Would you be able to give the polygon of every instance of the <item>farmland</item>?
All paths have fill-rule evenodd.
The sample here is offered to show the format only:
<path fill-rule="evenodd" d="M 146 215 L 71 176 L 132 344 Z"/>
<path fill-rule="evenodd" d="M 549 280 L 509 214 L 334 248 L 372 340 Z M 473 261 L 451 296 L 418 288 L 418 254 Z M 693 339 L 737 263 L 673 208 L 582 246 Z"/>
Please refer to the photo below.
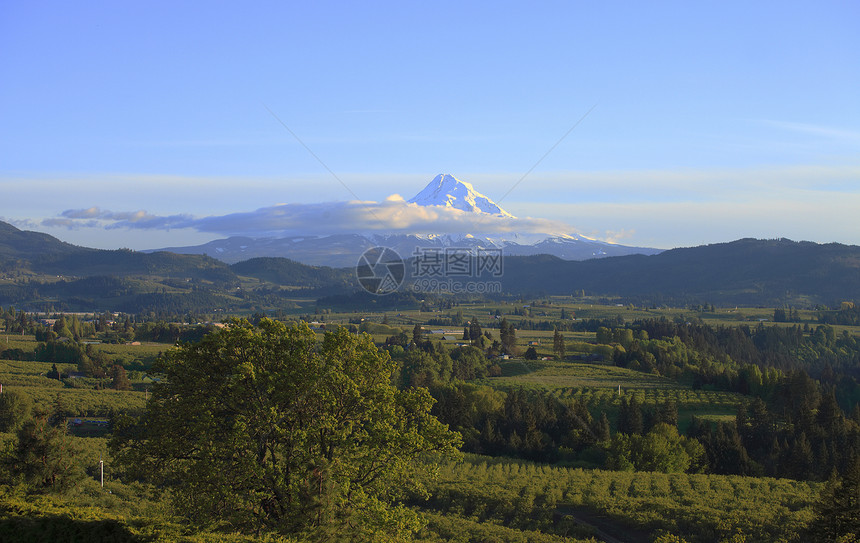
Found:
<path fill-rule="evenodd" d="M 815 505 L 828 473 L 812 464 L 798 470 L 796 447 L 802 445 L 776 413 L 763 415 L 760 409 L 793 409 L 781 399 L 781 389 L 800 377 L 765 366 L 754 396 L 749 390 L 748 364 L 721 357 L 676 337 L 673 341 L 629 330 L 634 322 L 663 322 L 660 326 L 685 330 L 749 329 L 752 335 L 772 328 L 791 333 L 797 323 L 760 324 L 774 309 L 648 308 L 587 303 L 558 298 L 519 303 L 462 303 L 455 306 L 369 313 L 328 311 L 295 316 L 315 323 L 313 333 L 317 340 L 342 327 L 370 333 L 374 342 L 396 361 L 396 383 L 425 383 L 438 399 L 433 412 L 464 436 L 463 455 L 432 460 L 438 475 L 423 482 L 427 492 L 406 495 L 403 502 L 422 519 L 416 541 L 495 541 L 578 542 L 612 538 L 634 542 L 669 541 L 676 535 L 687 541 L 795 541 L 815 518 Z M 124 324 L 125 343 L 115 342 L 117 331 L 108 329 L 89 338 L 79 352 L 102 365 L 31 359 L 36 352 L 65 354 L 71 350 L 46 350 L 31 333 L 0 335 L 0 351 L 16 356 L 0 360 L 0 379 L 5 391 L 25 395 L 34 411 L 61 412 L 67 422 L 69 442 L 84 476 L 71 492 L 33 496 L 20 484 L 9 486 L 0 515 L 0 534 L 27 526 L 48 529 L 107 530 L 122 540 L 245 540 L 245 536 L 222 526 L 191 528 L 166 494 L 128 476 L 130 466 L 119 461 L 109 443 L 122 416 L 139 416 L 159 378 L 150 368 L 171 344 L 134 340 L 135 329 L 152 336 L 153 325 Z M 626 434 L 637 421 L 630 410 L 639 410 L 639 441 L 656 440 L 670 448 L 697 441 L 681 471 L 641 471 L 625 450 Z M 800 311 L 799 318 L 807 324 L 804 352 L 828 353 L 838 365 L 859 333 L 857 327 L 841 326 L 828 343 L 816 344 L 817 311 Z M 759 422 L 748 416 L 769 417 L 769 432 L 788 447 L 775 453 L 755 448 L 757 434 L 746 430 Z M 818 437 L 834 466 L 845 462 L 829 440 L 848 439 L 858 424 L 842 409 L 844 434 Z M 750 458 L 739 464 L 724 464 L 717 455 L 733 438 L 749 444 Z M 622 364 L 634 353 L 653 353 L 653 368 Z M 559 358 L 554 329 L 560 329 L 566 355 Z M 99 459 L 104 461 L 106 495 L 99 485 Z M 192 325 L 177 325 L 175 332 L 195 337 Z M 850 401 L 852 391 L 843 388 L 836 400 Z M 104 371 L 101 375 L 81 375 L 82 367 Z M 16 434 L 4 433 L 1 440 L 11 446 Z M 117 368 L 123 368 L 126 381 L 118 380 Z M 513 355 L 492 355 L 507 347 Z M 777 453 L 770 465 L 759 460 Z M 738 437 L 718 437 L 731 429 Z M 764 397 L 767 407 L 753 407 Z M 481 325 L 476 341 L 473 323 Z M 824 409 L 820 393 L 815 401 Z"/>

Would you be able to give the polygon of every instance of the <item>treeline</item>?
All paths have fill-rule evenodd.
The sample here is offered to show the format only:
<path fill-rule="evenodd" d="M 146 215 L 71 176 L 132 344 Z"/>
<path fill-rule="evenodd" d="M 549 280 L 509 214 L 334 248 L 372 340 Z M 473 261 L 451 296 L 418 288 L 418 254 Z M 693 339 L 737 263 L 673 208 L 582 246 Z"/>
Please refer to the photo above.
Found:
<path fill-rule="evenodd" d="M 678 433 L 678 409 L 672 401 L 646 408 L 634 398 L 624 398 L 615 422 L 616 432 L 605 413 L 594 417 L 582 402 L 571 398 L 561 399 L 546 391 L 513 389 L 507 392 L 469 383 L 450 383 L 431 386 L 430 391 L 437 400 L 432 413 L 463 436 L 463 450 L 472 453 L 613 470 L 706 473 L 794 478 L 800 480 L 826 480 L 834 473 L 843 473 L 860 459 L 860 408 L 849 418 L 842 413 L 832 393 L 821 393 L 817 384 L 802 372 L 795 372 L 779 388 L 771 405 L 758 398 L 741 407 L 734 422 L 715 424 L 694 418 L 685 436 Z"/>
<path fill-rule="evenodd" d="M 860 325 L 860 305 L 850 302 L 843 302 L 839 311 L 833 312 L 824 312 L 819 317 L 819 322 L 825 324 L 851 325 L 856 326 Z"/>
<path fill-rule="evenodd" d="M 825 480 L 835 472 L 844 473 L 860 458 L 860 406 L 856 405 L 850 417 L 845 416 L 837 401 L 833 387 L 822 387 L 801 370 L 794 370 L 776 388 L 769 402 L 756 398 L 740 408 L 734 423 L 721 423 L 716 426 L 694 419 L 688 433 L 703 443 L 708 455 L 710 470 L 715 473 Z"/>
<path fill-rule="evenodd" d="M 148 322 L 139 324 L 134 327 L 134 339 L 137 341 L 144 341 L 173 344 L 179 342 L 196 342 L 201 340 L 206 334 L 216 330 L 216 326 L 212 324 L 188 326 L 175 323 L 168 323 L 161 321 L 156 322 Z"/>
<path fill-rule="evenodd" d="M 467 383 L 452 383 L 431 387 L 431 392 L 437 401 L 432 413 L 463 435 L 463 451 L 484 455 L 520 458 L 534 461 L 627 471 L 631 470 L 673 472 L 699 472 L 708 470 L 705 448 L 695 439 L 680 435 L 677 428 L 678 418 L 677 406 L 671 402 L 645 409 L 633 399 L 624 401 L 616 422 L 618 431 L 612 434 L 610 421 L 605 412 L 594 417 L 583 402 L 568 398 L 562 399 L 545 390 L 512 389 L 507 392 Z"/>
<path fill-rule="evenodd" d="M 764 326 L 712 327 L 700 322 L 679 324 L 662 318 L 634 322 L 630 328 L 597 330 L 598 343 L 613 343 L 613 362 L 619 366 L 691 382 L 694 388 L 710 387 L 769 398 L 790 371 L 801 370 L 834 388 L 839 403 L 845 411 L 850 411 L 860 400 L 860 385 L 858 381 L 860 362 L 860 345 L 856 337 L 846 331 L 838 335 L 830 325 Z"/>
<path fill-rule="evenodd" d="M 495 456 L 507 456 L 545 462 L 555 462 L 571 458 L 602 439 L 608 438 L 609 424 L 605 417 L 594 420 L 584 404 L 576 400 L 562 400 L 544 391 L 529 391 L 514 389 L 508 392 L 498 391 L 485 386 L 453 383 L 433 386 L 430 391 L 437 400 L 432 413 L 463 436 L 464 451 Z"/>

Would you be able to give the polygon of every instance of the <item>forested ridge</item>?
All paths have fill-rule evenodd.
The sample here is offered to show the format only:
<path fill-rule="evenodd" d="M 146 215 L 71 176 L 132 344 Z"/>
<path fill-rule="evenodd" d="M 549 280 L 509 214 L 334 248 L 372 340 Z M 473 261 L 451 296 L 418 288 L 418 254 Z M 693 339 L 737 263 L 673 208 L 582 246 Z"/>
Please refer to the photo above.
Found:
<path fill-rule="evenodd" d="M 257 258 L 229 265 L 205 255 L 183 255 L 166 252 L 144 253 L 126 249 L 100 250 L 71 245 L 42 233 L 24 231 L 0 222 L 0 305 L 13 305 L 33 311 L 115 311 L 166 316 L 180 312 L 211 313 L 215 308 L 225 312 L 244 312 L 290 310 L 298 304 L 319 305 L 337 310 L 358 309 L 385 303 L 390 308 L 406 305 L 390 297 L 369 296 L 358 284 L 354 268 L 336 269 L 302 264 L 286 258 Z M 551 295 L 584 295 L 640 305 L 675 306 L 698 304 L 815 307 L 838 307 L 842 300 L 860 299 L 860 247 L 848 245 L 774 240 L 741 239 L 734 242 L 668 250 L 653 256 L 636 255 L 570 262 L 546 255 L 524 257 L 504 256 L 502 275 L 480 279 L 501 282 L 501 292 L 494 294 L 497 299 Z M 408 264 L 405 288 L 394 296 L 409 298 L 413 263 Z M 439 298 L 438 293 L 428 292 L 409 301 Z"/>

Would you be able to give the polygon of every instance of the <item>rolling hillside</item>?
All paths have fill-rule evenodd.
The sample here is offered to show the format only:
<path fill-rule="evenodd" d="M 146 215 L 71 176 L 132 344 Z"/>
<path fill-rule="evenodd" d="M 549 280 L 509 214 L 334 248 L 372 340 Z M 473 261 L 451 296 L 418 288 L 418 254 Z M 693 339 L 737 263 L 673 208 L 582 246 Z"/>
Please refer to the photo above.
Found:
<path fill-rule="evenodd" d="M 585 290 L 587 294 L 627 297 L 655 303 L 662 302 L 702 301 L 723 305 L 794 305 L 836 304 L 843 300 L 860 300 L 860 247 L 837 244 L 821 244 L 780 239 L 776 240 L 743 239 L 732 242 L 689 248 L 674 249 L 652 256 L 634 255 L 579 262 L 566 261 L 549 256 L 506 259 L 503 284 L 506 291 L 512 293 L 527 293 L 570 294 Z"/>
<path fill-rule="evenodd" d="M 41 233 L 23 231 L 0 222 L 0 305 L 62 310 L 165 311 L 211 311 L 215 309 L 294 308 L 296 298 L 308 301 L 331 296 L 341 300 L 358 291 L 357 302 L 370 296 L 359 289 L 353 269 L 310 266 L 283 258 L 256 258 L 230 265 L 204 255 L 182 255 L 166 252 L 144 253 L 127 250 L 99 250 L 71 245 Z M 845 300 L 860 300 L 860 246 L 777 240 L 742 239 L 732 242 L 666 251 L 655 255 L 632 255 L 572 262 L 548 255 L 505 256 L 502 277 L 479 279 L 501 281 L 503 296 L 556 295 L 582 295 L 610 297 L 639 304 L 711 303 L 724 306 L 745 305 L 813 307 L 817 305 L 834 306 Z"/>

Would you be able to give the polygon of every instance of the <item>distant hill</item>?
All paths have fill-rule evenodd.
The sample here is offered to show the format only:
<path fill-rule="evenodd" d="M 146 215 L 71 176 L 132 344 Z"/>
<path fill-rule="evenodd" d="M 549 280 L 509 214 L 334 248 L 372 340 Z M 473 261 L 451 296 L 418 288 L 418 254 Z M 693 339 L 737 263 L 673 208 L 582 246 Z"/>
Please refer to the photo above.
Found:
<path fill-rule="evenodd" d="M 180 255 L 163 252 L 147 254 L 126 249 L 110 250 L 94 249 L 72 245 L 46 234 L 18 229 L 8 223 L 0 222 L 0 271 L 28 271 L 35 274 L 58 275 L 75 277 L 106 276 L 124 277 L 157 275 L 197 279 L 219 283 L 235 281 L 236 277 L 223 262 L 201 255 Z"/>
<path fill-rule="evenodd" d="M 29 231 L 23 231 L 7 223 L 0 221 L 0 271 L 5 266 L 14 265 L 21 262 L 31 262 L 45 257 L 54 258 L 71 255 L 93 254 L 96 250 L 77 246 L 63 242 L 47 234 Z"/>
<path fill-rule="evenodd" d="M 355 286 L 355 271 L 351 268 L 333 268 L 322 266 L 309 266 L 284 258 L 263 257 L 251 259 L 231 265 L 230 269 L 238 275 L 255 278 L 279 285 L 298 286 L 312 288 L 321 288 L 335 286 L 351 287 Z"/>
<path fill-rule="evenodd" d="M 527 293 L 572 294 L 585 290 L 587 294 L 615 296 L 660 302 L 698 301 L 724 305 L 770 305 L 793 304 L 806 306 L 820 304 L 834 305 L 843 300 L 860 300 L 860 246 L 836 244 L 821 244 L 783 239 L 771 240 L 743 239 L 732 242 L 669 250 L 656 255 L 633 255 L 573 262 L 547 256 L 506 259 L 503 283 L 505 291 L 512 293 Z"/>
<path fill-rule="evenodd" d="M 347 292 L 354 287 L 354 274 L 348 271 L 306 266 L 283 259 L 261 259 L 235 265 L 235 270 L 223 262 L 204 255 L 183 255 L 166 252 L 144 253 L 124 249 L 102 250 L 71 245 L 46 234 L 21 230 L 0 221 L 0 305 L 13 305 L 22 309 L 45 311 L 118 311 L 130 313 L 181 314 L 252 310 L 263 305 L 288 307 L 294 304 L 286 296 L 311 298 Z M 242 289 L 242 281 L 249 278 L 267 282 L 273 288 Z"/>
<path fill-rule="evenodd" d="M 385 300 L 360 290 L 353 267 L 335 268 L 305 265 L 285 258 L 255 258 L 230 265 L 203 255 L 183 255 L 164 252 L 146 254 L 125 249 L 108 251 L 75 246 L 41 233 L 23 231 L 0 221 L 0 304 L 33 310 L 122 311 L 132 313 L 208 313 L 214 311 L 249 311 L 295 307 L 296 301 L 335 300 L 341 304 L 370 304 L 378 308 Z M 692 303 L 810 307 L 821 304 L 833 307 L 843 301 L 860 301 L 860 246 L 798 242 L 785 239 L 769 240 L 744 239 L 731 242 L 670 250 L 654 255 L 630 255 L 571 262 L 551 255 L 505 256 L 502 276 L 480 279 L 502 282 L 502 297 L 538 295 L 582 295 L 610 297 L 643 305 L 652 304 L 682 305 Z M 413 266 L 407 262 L 407 286 Z M 411 298 L 397 299 L 401 307 Z"/>
<path fill-rule="evenodd" d="M 416 250 L 461 248 L 472 249 L 492 249 L 501 248 L 506 254 L 524 256 L 542 254 L 551 254 L 567 260 L 581 260 L 633 254 L 655 254 L 661 252 L 657 249 L 625 246 L 592 240 L 578 235 L 537 235 L 511 234 L 505 237 L 461 235 L 367 234 L 338 234 L 323 236 L 296 236 L 280 238 L 264 238 L 232 237 L 210 241 L 202 245 L 160 248 L 155 251 L 189 254 L 208 255 L 230 264 L 261 257 L 280 257 L 315 266 L 345 267 L 354 266 L 363 252 L 373 247 L 380 246 L 392 248 L 405 258 L 410 257 Z"/>

